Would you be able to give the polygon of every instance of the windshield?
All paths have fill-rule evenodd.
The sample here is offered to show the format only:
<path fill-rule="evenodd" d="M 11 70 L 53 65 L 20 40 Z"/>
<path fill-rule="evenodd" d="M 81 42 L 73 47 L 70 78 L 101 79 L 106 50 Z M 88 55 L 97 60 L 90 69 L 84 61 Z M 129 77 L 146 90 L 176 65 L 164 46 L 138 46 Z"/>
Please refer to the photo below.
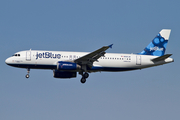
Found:
<path fill-rule="evenodd" d="M 15 54 L 12 56 L 20 56 L 20 54 Z"/>

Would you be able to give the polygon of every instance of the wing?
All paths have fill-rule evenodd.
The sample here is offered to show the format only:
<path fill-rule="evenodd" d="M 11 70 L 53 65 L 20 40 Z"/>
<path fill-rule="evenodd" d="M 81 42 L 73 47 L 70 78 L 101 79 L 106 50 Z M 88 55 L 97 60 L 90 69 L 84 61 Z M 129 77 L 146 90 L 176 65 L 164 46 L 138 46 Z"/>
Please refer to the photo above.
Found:
<path fill-rule="evenodd" d="M 89 65 L 87 66 L 92 67 L 92 65 L 94 61 L 98 61 L 98 60 L 101 56 L 105 56 L 103 55 L 107 52 L 105 52 L 108 48 L 112 48 L 112 45 L 114 44 L 112 44 L 108 46 L 105 46 L 95 51 L 90 53 L 75 60 L 73 61 L 76 63 L 80 65 Z"/>

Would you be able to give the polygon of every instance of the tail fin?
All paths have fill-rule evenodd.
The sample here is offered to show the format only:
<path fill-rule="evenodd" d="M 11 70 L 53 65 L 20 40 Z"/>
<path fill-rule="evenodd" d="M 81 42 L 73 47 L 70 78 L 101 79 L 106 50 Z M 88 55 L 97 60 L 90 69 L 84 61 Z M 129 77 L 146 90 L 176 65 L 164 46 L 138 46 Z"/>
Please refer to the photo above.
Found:
<path fill-rule="evenodd" d="M 163 56 L 165 53 L 166 48 L 169 38 L 171 30 L 172 29 L 162 29 L 159 33 L 146 48 L 140 53 L 138 54 L 143 55 L 148 55 L 159 56 Z"/>

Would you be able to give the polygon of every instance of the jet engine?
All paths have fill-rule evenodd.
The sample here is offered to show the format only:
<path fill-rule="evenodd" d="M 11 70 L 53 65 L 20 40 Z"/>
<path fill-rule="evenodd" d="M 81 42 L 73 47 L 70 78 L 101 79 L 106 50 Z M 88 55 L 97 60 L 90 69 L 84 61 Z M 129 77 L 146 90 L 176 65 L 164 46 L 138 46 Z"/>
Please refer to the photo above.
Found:
<path fill-rule="evenodd" d="M 78 75 L 76 74 L 78 73 L 74 72 L 62 71 L 54 70 L 53 73 L 54 78 L 74 78 Z"/>
<path fill-rule="evenodd" d="M 71 62 L 59 61 L 57 64 L 57 70 L 76 70 L 81 68 L 81 66 L 75 63 Z"/>

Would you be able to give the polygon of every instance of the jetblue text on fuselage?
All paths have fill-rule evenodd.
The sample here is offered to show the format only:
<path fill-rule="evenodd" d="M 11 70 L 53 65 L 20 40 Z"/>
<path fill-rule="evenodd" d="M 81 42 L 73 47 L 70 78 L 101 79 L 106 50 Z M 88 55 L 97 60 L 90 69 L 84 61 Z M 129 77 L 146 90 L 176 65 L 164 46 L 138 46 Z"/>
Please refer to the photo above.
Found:
<path fill-rule="evenodd" d="M 36 57 L 36 59 L 41 58 L 48 58 L 57 59 L 55 58 L 60 59 L 61 58 L 61 54 L 55 54 L 50 52 L 46 52 L 40 53 L 37 52 Z"/>

